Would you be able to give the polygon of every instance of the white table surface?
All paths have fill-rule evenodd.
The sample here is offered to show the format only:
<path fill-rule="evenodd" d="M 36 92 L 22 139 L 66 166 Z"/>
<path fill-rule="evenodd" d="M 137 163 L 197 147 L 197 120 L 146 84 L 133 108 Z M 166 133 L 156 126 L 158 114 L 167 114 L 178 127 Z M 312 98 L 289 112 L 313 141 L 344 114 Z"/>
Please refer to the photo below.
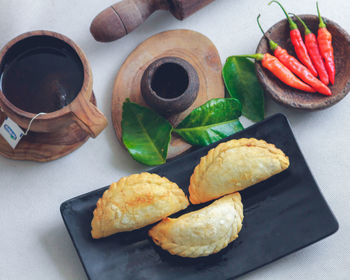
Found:
<path fill-rule="evenodd" d="M 99 106 L 108 118 L 110 123 L 106 130 L 95 140 L 90 140 L 78 150 L 59 160 L 45 164 L 8 160 L 0 156 L 0 279 L 51 279 L 87 279 L 60 215 L 59 206 L 63 201 L 106 185 L 126 175 L 147 169 L 134 161 L 118 142 L 111 124 L 111 98 L 113 82 L 119 68 L 126 57 L 137 45 L 150 36 L 164 30 L 182 28 L 192 29 L 203 33 L 216 44 L 223 62 L 227 56 L 234 54 L 254 53 L 261 36 L 255 21 L 258 12 L 262 14 L 261 23 L 267 28 L 284 17 L 278 6 L 267 7 L 267 0 L 219 0 L 182 22 L 177 20 L 167 12 L 157 12 L 141 27 L 121 40 L 106 44 L 95 42 L 89 32 L 90 22 L 99 11 L 112 4 L 114 0 L 0 0 L 0 46 L 21 33 L 32 30 L 45 29 L 62 33 L 73 39 L 85 52 L 92 66 L 94 77 L 94 88 Z M 253 280 L 264 279 L 350 279 L 350 189 L 348 185 L 350 180 L 350 109 L 350 96 L 328 109 L 315 112 L 303 112 L 284 108 L 267 98 L 266 116 L 281 112 L 287 116 L 303 153 L 324 195 L 340 224 L 340 229 L 335 235 L 240 278 Z M 323 15 L 334 20 L 350 32 L 350 2 L 346 0 L 320 0 L 320 7 Z M 299 1 L 283 0 L 287 9 L 296 13 L 315 13 L 315 0 Z M 249 126 L 250 122 L 242 118 L 244 125 Z"/>

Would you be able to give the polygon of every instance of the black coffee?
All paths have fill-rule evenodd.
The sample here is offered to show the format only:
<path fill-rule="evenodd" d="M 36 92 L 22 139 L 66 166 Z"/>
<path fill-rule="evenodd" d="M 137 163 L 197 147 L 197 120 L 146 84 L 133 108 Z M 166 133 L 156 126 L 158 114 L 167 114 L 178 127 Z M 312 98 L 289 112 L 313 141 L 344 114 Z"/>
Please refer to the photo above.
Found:
<path fill-rule="evenodd" d="M 188 75 L 184 68 L 179 65 L 175 63 L 165 63 L 158 68 L 154 74 L 152 81 L 151 86 L 155 93 L 162 98 L 171 99 L 175 98 L 183 94 L 188 87 L 189 81 Z"/>
<path fill-rule="evenodd" d="M 47 36 L 34 36 L 16 43 L 7 53 L 1 66 L 1 89 L 8 100 L 17 107 L 25 111 L 33 113 L 38 113 L 43 112 L 47 113 L 59 110 L 73 101 L 81 89 L 84 77 L 83 70 L 83 66 L 76 52 L 66 43 L 58 39 Z"/>

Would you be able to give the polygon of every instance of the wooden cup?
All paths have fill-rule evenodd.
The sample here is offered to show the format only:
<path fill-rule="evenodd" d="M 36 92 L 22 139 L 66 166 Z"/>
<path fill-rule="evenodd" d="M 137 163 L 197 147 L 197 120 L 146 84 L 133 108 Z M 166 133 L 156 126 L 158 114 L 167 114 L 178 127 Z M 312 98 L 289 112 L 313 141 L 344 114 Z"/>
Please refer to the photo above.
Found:
<path fill-rule="evenodd" d="M 0 52 L 0 67 L 3 68 L 4 59 L 9 50 L 16 44 L 18 45 L 27 38 L 34 37 L 33 41 L 38 40 L 38 46 L 40 46 L 40 37 L 47 37 L 55 38 L 69 45 L 79 58 L 82 64 L 84 77 L 81 89 L 73 101 L 69 104 L 59 110 L 38 116 L 32 123 L 30 127 L 30 131 L 42 133 L 50 133 L 58 131 L 70 125 L 75 122 L 93 138 L 100 134 L 107 125 L 107 120 L 103 114 L 98 109 L 98 108 L 89 101 L 92 95 L 92 86 L 93 82 L 92 73 L 88 60 L 82 50 L 71 40 L 64 35 L 49 31 L 34 31 L 20 35 L 9 42 Z M 31 120 L 37 115 L 33 113 L 24 111 L 17 107 L 8 100 L 0 88 L 0 106 L 6 115 L 23 128 L 27 129 Z"/>
<path fill-rule="evenodd" d="M 170 57 L 163 57 L 150 64 L 143 74 L 141 81 L 141 92 L 144 99 L 148 105 L 161 114 L 165 116 L 168 116 L 180 113 L 189 108 L 197 98 L 199 87 L 199 79 L 196 71 L 191 64 L 182 58 L 168 56 Z"/>

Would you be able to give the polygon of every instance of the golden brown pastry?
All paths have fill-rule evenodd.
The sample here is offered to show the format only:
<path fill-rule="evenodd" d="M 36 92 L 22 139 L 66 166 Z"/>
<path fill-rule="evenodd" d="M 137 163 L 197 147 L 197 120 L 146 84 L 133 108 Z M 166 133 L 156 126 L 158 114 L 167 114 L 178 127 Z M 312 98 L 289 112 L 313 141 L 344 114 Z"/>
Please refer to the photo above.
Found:
<path fill-rule="evenodd" d="M 96 239 L 108 236 L 119 232 L 130 231 L 137 229 L 156 222 L 187 207 L 189 203 L 183 191 L 174 183 L 165 178 L 155 174 L 145 173 L 141 173 L 122 178 L 117 183 L 113 183 L 108 190 L 104 192 L 103 197 L 98 200 L 96 208 L 93 213 L 94 216 L 91 225 L 92 227 L 91 236 Z"/>
<path fill-rule="evenodd" d="M 195 169 L 191 177 L 189 186 L 190 200 L 193 204 L 203 203 L 230 193 L 237 192 L 264 180 L 288 168 L 289 164 L 289 159 L 281 150 L 270 144 L 262 140 L 241 138 L 243 139 L 233 140 L 220 144 L 209 152 L 206 156 L 201 158 L 199 165 Z"/>
<path fill-rule="evenodd" d="M 217 200 L 210 205 L 197 211 L 191 212 L 183 215 L 176 219 L 166 218 L 151 229 L 149 234 L 155 243 L 172 254 L 187 257 L 193 258 L 210 255 L 218 252 L 224 248 L 237 237 L 242 227 L 243 215 L 243 206 L 241 202 L 241 197 L 239 193 L 234 193 Z"/>

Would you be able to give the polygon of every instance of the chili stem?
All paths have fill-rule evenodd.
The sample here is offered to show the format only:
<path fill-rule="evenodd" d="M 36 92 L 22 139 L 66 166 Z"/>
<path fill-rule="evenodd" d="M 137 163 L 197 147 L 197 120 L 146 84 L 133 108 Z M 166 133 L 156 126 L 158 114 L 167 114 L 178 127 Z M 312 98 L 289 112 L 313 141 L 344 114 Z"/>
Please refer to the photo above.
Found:
<path fill-rule="evenodd" d="M 237 55 L 233 57 L 237 57 L 250 58 L 257 60 L 258 61 L 259 61 L 263 60 L 264 56 L 263 54 L 257 53 L 258 54 L 248 55 Z"/>
<path fill-rule="evenodd" d="M 316 4 L 319 20 L 319 28 L 325 28 L 326 26 L 326 25 L 323 20 L 320 14 L 318 3 L 318 2 L 317 0 Z"/>
<path fill-rule="evenodd" d="M 259 28 L 263 34 L 267 39 L 270 39 L 266 36 L 265 32 L 262 27 L 259 21 L 259 20 L 261 16 L 261 15 L 260 13 L 257 17 L 257 23 Z"/>
<path fill-rule="evenodd" d="M 291 30 L 298 29 L 298 28 L 295 22 L 290 18 L 288 14 L 284 8 L 281 3 L 275 0 L 273 0 L 267 4 L 270 5 L 271 3 L 275 3 L 279 5 L 283 11 L 286 16 L 289 23 L 290 28 Z"/>
<path fill-rule="evenodd" d="M 259 14 L 257 18 L 257 23 L 260 29 L 264 36 L 269 42 L 270 47 L 272 51 L 273 51 L 278 48 L 278 44 L 276 43 L 267 36 L 260 23 L 259 19 L 261 15 Z"/>
<path fill-rule="evenodd" d="M 290 14 L 297 18 L 299 21 L 303 26 L 305 30 L 305 35 L 311 34 L 312 33 L 311 31 L 306 24 L 300 17 L 293 13 L 288 13 Z"/>

